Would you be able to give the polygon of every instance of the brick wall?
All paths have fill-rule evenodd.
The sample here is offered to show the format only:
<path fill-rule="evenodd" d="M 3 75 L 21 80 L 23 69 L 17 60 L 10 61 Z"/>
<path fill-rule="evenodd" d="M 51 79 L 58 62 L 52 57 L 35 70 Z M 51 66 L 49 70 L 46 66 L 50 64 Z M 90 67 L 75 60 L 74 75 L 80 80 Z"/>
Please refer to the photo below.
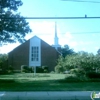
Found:
<path fill-rule="evenodd" d="M 29 40 L 27 41 L 16 48 L 8 54 L 8 64 L 13 66 L 15 70 L 20 70 L 21 69 L 21 65 L 29 65 Z"/>
<path fill-rule="evenodd" d="M 58 58 L 58 57 L 60 54 L 56 51 L 54 47 L 51 46 L 45 42 L 41 40 L 41 65 L 44 66 L 48 66 L 49 70 L 49 71 L 53 71 L 55 66 L 57 63 L 56 62 Z"/>
<path fill-rule="evenodd" d="M 13 66 L 15 70 L 20 70 L 21 69 L 21 65 L 29 65 L 29 52 L 30 40 L 27 41 L 21 45 L 16 48 L 8 54 L 8 61 L 9 65 L 12 65 Z M 57 63 L 56 64 L 59 55 L 60 55 L 56 50 L 56 49 L 48 44 L 42 40 L 41 41 L 41 66 L 48 66 L 49 70 L 49 71 L 53 71 L 55 66 Z"/>

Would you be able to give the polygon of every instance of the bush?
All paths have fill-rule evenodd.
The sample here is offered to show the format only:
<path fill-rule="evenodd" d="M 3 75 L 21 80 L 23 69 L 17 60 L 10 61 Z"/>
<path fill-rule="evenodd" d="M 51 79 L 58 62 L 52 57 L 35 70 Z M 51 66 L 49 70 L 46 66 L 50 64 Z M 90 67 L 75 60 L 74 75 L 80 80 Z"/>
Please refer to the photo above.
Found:
<path fill-rule="evenodd" d="M 36 67 L 36 72 L 39 73 L 43 73 L 44 71 L 44 69 L 40 67 Z"/>
<path fill-rule="evenodd" d="M 67 70 L 62 73 L 66 74 L 70 74 L 70 71 Z"/>
<path fill-rule="evenodd" d="M 55 72 L 53 71 L 49 72 L 52 74 L 55 74 Z"/>
<path fill-rule="evenodd" d="M 93 72 L 89 72 L 85 75 L 89 78 L 97 78 L 95 79 L 100 78 L 100 73 Z"/>
<path fill-rule="evenodd" d="M 65 76 L 65 79 L 59 81 L 62 82 L 87 82 L 88 80 L 88 78 L 84 77 L 79 77 L 74 74 L 69 74 Z"/>
<path fill-rule="evenodd" d="M 76 76 L 67 76 L 66 78 L 65 76 L 65 81 L 68 82 L 80 82 L 81 81 L 80 78 L 79 78 Z"/>
<path fill-rule="evenodd" d="M 32 67 L 28 67 L 27 65 L 22 65 L 21 68 L 21 72 L 29 73 L 34 71 L 33 70 Z"/>
<path fill-rule="evenodd" d="M 72 74 L 74 74 L 79 77 L 85 76 L 85 71 L 84 70 L 79 68 L 74 68 L 76 69 L 71 69 L 70 72 Z"/>
<path fill-rule="evenodd" d="M 29 67 L 28 70 L 30 73 L 34 72 L 34 71 L 32 67 Z"/>
<path fill-rule="evenodd" d="M 13 73 L 14 71 L 13 67 L 10 65 L 8 68 L 7 72 L 9 73 Z"/>
<path fill-rule="evenodd" d="M 48 73 L 48 67 L 46 66 L 42 66 L 42 68 L 44 73 Z"/>
<path fill-rule="evenodd" d="M 58 66 L 55 66 L 55 72 L 58 73 L 62 73 L 66 70 L 60 65 L 56 65 Z"/>
<path fill-rule="evenodd" d="M 21 70 L 14 70 L 14 73 L 21 73 Z"/>
<path fill-rule="evenodd" d="M 0 75 L 3 75 L 8 74 L 7 70 L 3 71 L 5 70 L 0 70 Z"/>
<path fill-rule="evenodd" d="M 21 68 L 21 72 L 30 73 L 34 72 L 34 66 L 29 67 L 26 65 L 22 65 Z M 36 73 L 45 73 L 43 72 L 47 73 L 48 71 L 48 67 L 44 66 L 42 67 L 36 67 Z"/>

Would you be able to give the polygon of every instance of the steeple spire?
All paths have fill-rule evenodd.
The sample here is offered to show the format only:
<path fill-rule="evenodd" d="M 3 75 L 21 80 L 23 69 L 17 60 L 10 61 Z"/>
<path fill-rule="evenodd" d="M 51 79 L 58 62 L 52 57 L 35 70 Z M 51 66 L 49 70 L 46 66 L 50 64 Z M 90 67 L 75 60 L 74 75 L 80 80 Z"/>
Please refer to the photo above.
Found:
<path fill-rule="evenodd" d="M 57 37 L 57 23 L 55 21 L 55 37 Z"/>
<path fill-rule="evenodd" d="M 54 45 L 58 45 L 58 41 L 57 30 L 57 23 L 55 21 L 55 34 L 54 41 Z"/>
<path fill-rule="evenodd" d="M 55 30 L 54 41 L 54 45 L 51 45 L 57 50 L 58 52 L 58 50 L 61 46 L 60 47 L 59 43 L 58 39 L 59 41 L 57 34 L 57 23 L 55 21 Z"/>

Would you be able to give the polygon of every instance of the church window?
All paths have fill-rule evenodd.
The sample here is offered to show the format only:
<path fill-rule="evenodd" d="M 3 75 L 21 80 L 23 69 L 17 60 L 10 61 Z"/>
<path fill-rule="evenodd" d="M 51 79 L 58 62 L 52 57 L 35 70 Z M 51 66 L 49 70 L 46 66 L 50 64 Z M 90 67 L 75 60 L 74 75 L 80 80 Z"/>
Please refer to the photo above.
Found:
<path fill-rule="evenodd" d="M 38 61 L 39 59 L 39 47 L 35 46 L 31 48 L 31 61 Z"/>

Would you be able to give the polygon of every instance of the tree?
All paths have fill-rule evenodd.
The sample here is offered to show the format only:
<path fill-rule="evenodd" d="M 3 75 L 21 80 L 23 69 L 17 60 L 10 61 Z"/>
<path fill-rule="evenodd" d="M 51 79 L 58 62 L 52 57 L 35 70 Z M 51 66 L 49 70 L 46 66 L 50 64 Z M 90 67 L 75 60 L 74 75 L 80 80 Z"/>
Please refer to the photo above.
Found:
<path fill-rule="evenodd" d="M 0 0 L 0 43 L 13 43 L 17 41 L 22 43 L 23 42 L 25 41 L 24 37 L 25 37 L 27 33 L 31 32 L 31 30 L 29 26 L 24 17 L 20 15 L 21 14 L 16 11 L 18 11 L 18 7 L 22 6 L 22 4 L 23 4 L 21 0 Z"/>
<path fill-rule="evenodd" d="M 100 55 L 100 49 L 98 49 L 97 54 Z"/>
<path fill-rule="evenodd" d="M 62 47 L 61 50 L 62 56 L 65 58 L 67 55 L 72 54 L 74 53 L 73 49 L 70 49 L 68 45 L 64 45 L 63 49 Z"/>
<path fill-rule="evenodd" d="M 63 57 L 59 57 L 57 64 L 55 68 L 57 70 L 54 70 L 60 72 L 64 71 L 78 68 L 80 70 L 84 70 L 85 73 L 94 71 L 95 72 L 99 72 L 100 70 L 100 55 L 95 55 L 91 53 L 84 52 L 80 52 L 78 53 L 74 53 L 76 54 L 67 55 L 64 59 Z"/>
<path fill-rule="evenodd" d="M 8 55 L 6 54 L 0 54 L 0 69 L 5 70 L 5 68 L 7 68 Z"/>

